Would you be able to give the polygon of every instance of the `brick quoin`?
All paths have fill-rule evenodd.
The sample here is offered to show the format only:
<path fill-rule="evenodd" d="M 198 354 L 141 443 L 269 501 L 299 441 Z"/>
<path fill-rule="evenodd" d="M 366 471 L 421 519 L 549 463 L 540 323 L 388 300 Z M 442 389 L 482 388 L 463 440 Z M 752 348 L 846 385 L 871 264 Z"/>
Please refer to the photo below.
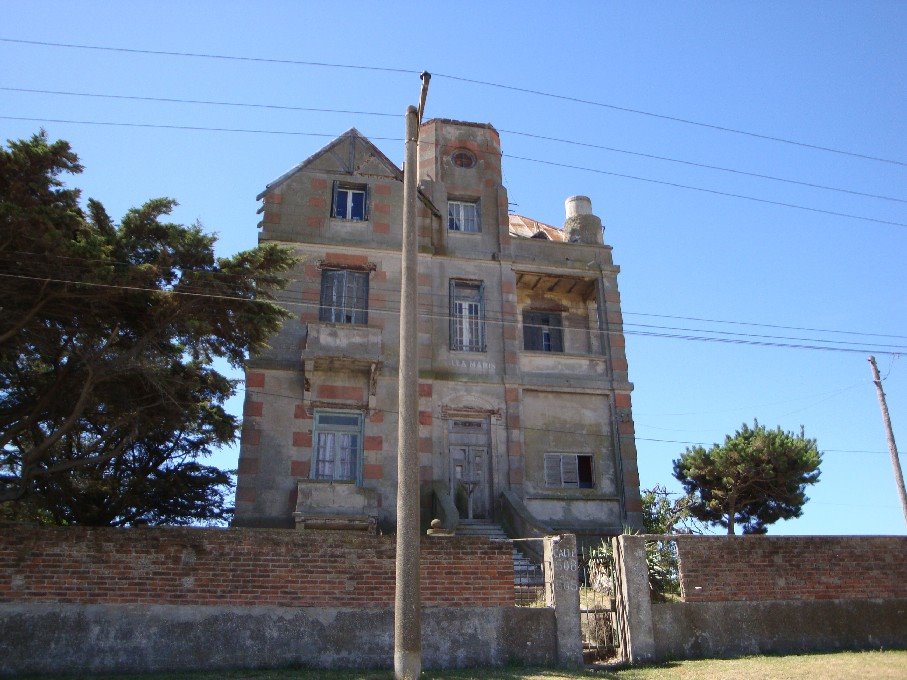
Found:
<path fill-rule="evenodd" d="M 310 185 L 313 190 L 326 190 L 328 187 L 328 180 L 321 178 L 311 178 Z"/>
<path fill-rule="evenodd" d="M 294 407 L 294 419 L 312 419 L 306 408 L 303 404 L 296 404 Z"/>
<path fill-rule="evenodd" d="M 291 461 L 290 466 L 290 473 L 292 477 L 308 478 L 310 475 L 310 461 Z"/>
<path fill-rule="evenodd" d="M 246 371 L 245 382 L 247 388 L 253 388 L 260 389 L 265 387 L 265 375 L 263 372 L 253 371 Z"/>
<path fill-rule="evenodd" d="M 363 467 L 363 477 L 368 480 L 379 480 L 383 478 L 383 466 L 379 464 L 365 464 Z"/>
<path fill-rule="evenodd" d="M 390 214 L 391 210 L 391 206 L 389 203 L 376 201 L 373 207 L 375 213 L 382 214 Z"/>
<path fill-rule="evenodd" d="M 244 404 L 243 415 L 245 416 L 260 417 L 263 413 L 263 402 L 247 400 Z"/>
<path fill-rule="evenodd" d="M 395 538 L 388 536 L 352 535 L 348 532 L 301 532 L 265 529 L 142 528 L 124 529 L 72 527 L 5 527 L 0 536 L 0 600 L 8 602 L 51 602 L 81 604 L 166 604 L 243 606 L 276 605 L 291 607 L 392 607 L 394 602 Z M 427 606 L 469 607 L 508 607 L 514 605 L 512 546 L 507 542 L 495 543 L 479 538 L 422 539 L 420 563 L 422 603 Z M 237 501 L 252 502 L 256 497 L 253 489 L 239 488 Z"/>
<path fill-rule="evenodd" d="M 392 186 L 387 183 L 378 183 L 374 185 L 374 191 L 376 195 L 386 196 L 392 194 Z"/>
<path fill-rule="evenodd" d="M 383 451 L 383 437 L 373 435 L 364 437 L 363 448 L 366 451 Z"/>
<path fill-rule="evenodd" d="M 390 231 L 390 224 L 386 222 L 380 222 L 376 221 L 373 225 L 372 229 L 374 233 L 381 234 L 388 234 Z"/>
<path fill-rule="evenodd" d="M 261 430 L 250 427 L 243 427 L 241 435 L 241 443 L 251 446 L 256 446 L 260 445 L 261 435 Z"/>
<path fill-rule="evenodd" d="M 619 393 L 615 395 L 615 404 L 617 408 L 631 408 L 631 395 L 624 393 Z"/>
<path fill-rule="evenodd" d="M 243 457 L 239 459 L 238 468 L 239 474 L 257 474 L 259 471 L 259 460 L 256 458 Z"/>
<path fill-rule="evenodd" d="M 310 196 L 308 199 L 308 204 L 310 207 L 323 208 L 327 208 L 327 201 L 325 197 L 321 196 Z"/>
<path fill-rule="evenodd" d="M 312 435 L 308 432 L 297 431 L 292 433 L 292 445 L 296 447 L 312 448 Z"/>

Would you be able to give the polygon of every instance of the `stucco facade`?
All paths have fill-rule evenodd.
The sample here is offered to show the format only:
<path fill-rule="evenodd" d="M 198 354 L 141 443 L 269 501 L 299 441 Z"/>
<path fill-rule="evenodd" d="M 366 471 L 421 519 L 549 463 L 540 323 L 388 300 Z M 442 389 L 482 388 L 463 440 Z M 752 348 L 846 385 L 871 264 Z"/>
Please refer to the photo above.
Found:
<path fill-rule="evenodd" d="M 570 197 L 563 230 L 510 214 L 502 179 L 499 135 L 490 125 L 435 119 L 421 124 L 419 151 L 419 445 L 424 520 L 439 517 L 450 527 L 460 519 L 521 518 L 507 524 L 509 532 L 569 530 L 588 537 L 619 533 L 623 525 L 639 526 L 639 487 L 616 265 L 587 197 Z M 280 297 L 294 317 L 270 342 L 270 349 L 248 362 L 235 524 L 245 526 L 393 528 L 395 518 L 402 173 L 376 146 L 351 129 L 264 189 L 260 242 L 280 242 L 292 248 L 300 259 Z"/>

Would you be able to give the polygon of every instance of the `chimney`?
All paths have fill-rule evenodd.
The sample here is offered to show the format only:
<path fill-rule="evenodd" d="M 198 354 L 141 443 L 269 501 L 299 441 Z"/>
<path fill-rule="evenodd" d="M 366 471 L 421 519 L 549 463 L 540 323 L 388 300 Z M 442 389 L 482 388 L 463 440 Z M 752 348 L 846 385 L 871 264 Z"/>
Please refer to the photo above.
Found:
<path fill-rule="evenodd" d="M 603 245 L 603 232 L 601 219 L 592 213 L 591 199 L 587 196 L 577 195 L 566 199 L 565 203 L 566 219 L 564 225 L 564 229 L 568 241 L 572 243 L 592 244 Z"/>

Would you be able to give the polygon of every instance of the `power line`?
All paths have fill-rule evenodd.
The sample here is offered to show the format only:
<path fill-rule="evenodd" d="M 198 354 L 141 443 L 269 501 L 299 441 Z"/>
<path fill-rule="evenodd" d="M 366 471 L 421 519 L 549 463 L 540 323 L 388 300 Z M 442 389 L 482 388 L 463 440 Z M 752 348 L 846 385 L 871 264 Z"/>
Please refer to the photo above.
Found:
<path fill-rule="evenodd" d="M 786 326 L 751 322 L 719 320 L 696 317 L 628 312 L 622 311 L 623 316 L 633 315 L 739 325 L 744 326 L 843 334 L 856 336 L 907 339 L 907 336 L 883 334 L 877 333 Z M 621 324 L 624 329 L 637 327 L 690 332 L 698 332 L 739 336 L 750 338 L 803 341 L 821 343 L 832 343 L 875 348 L 880 346 L 867 343 L 820 338 L 808 338 L 722 331 L 711 329 L 696 329 L 649 324 L 625 323 Z M 16 250 L 0 254 L 1 255 L 22 255 L 32 257 L 52 257 L 57 259 L 120 265 L 130 267 L 139 267 L 137 263 L 132 262 Z M 275 301 L 291 305 L 318 306 L 314 302 L 302 303 L 293 298 L 281 297 L 281 293 L 304 293 L 304 289 L 288 287 L 275 292 Z M 487 323 L 507 325 L 522 325 L 521 318 L 516 314 L 507 314 L 501 313 L 499 318 L 493 316 L 484 318 Z M 420 300 L 427 297 L 447 301 L 449 297 L 449 293 L 419 292 Z M 364 311 L 395 314 L 399 311 L 394 308 L 371 305 Z M 396 288 L 376 286 L 373 284 L 368 287 L 371 292 L 377 292 L 395 294 L 400 292 Z M 282 277 L 289 283 L 313 283 L 309 278 Z M 599 333 L 594 329 L 566 328 L 570 333 L 581 331 L 590 334 Z M 907 350 L 907 346 L 884 342 L 883 347 Z M 434 314 L 436 318 L 452 319 L 451 314 Z M 896 353 L 892 355 L 892 361 L 900 354 Z M 34 262 L 30 262 L 30 267 L 34 268 Z M 21 264 L 18 260 L 12 264 Z M 441 305 L 434 309 L 443 309 Z"/>
<path fill-rule="evenodd" d="M 256 57 L 189 52 L 154 50 L 53 42 L 6 38 L 0 37 L 0 41 L 11 43 L 101 51 L 164 56 L 203 58 L 221 60 L 308 66 L 370 71 L 418 75 L 422 71 L 400 68 L 358 65 L 285 59 Z"/>
<path fill-rule="evenodd" d="M 606 151 L 669 162 L 795 185 L 895 202 L 907 203 L 907 199 L 858 191 L 854 190 L 741 170 L 614 147 L 588 142 L 566 139 L 519 131 L 501 129 L 497 132 L 528 138 Z M 279 110 L 345 114 L 399 118 L 398 114 L 382 112 L 294 106 L 284 105 L 159 97 L 64 91 L 0 86 L 0 90 L 18 92 L 124 100 L 206 105 Z"/>
<path fill-rule="evenodd" d="M 653 313 L 635 312 L 629 312 L 623 311 L 623 315 L 630 315 L 685 320 L 714 323 L 754 326 L 779 329 L 827 333 L 834 333 L 869 336 L 894 338 L 901 339 L 907 339 L 907 336 L 902 335 L 886 334 L 829 329 L 781 325 L 730 320 L 725 320 Z"/>
<path fill-rule="evenodd" d="M 637 327 L 665 331 L 681 331 L 685 333 L 705 333 L 724 336 L 737 336 L 728 338 L 715 337 L 711 338 L 702 337 L 697 339 L 716 341 L 739 342 L 745 341 L 770 346 L 774 343 L 755 342 L 768 340 L 799 341 L 830 345 L 838 345 L 832 349 L 858 351 L 868 351 L 885 348 L 896 353 L 900 350 L 907 351 L 907 346 L 888 343 L 882 345 L 821 338 L 809 338 L 722 331 L 710 329 L 701 329 L 649 324 L 632 324 L 623 323 L 622 332 L 629 335 L 650 335 L 652 331 L 636 331 L 632 329 Z M 304 289 L 285 288 L 274 293 L 274 301 L 289 306 L 301 306 L 307 308 L 320 308 L 320 303 L 298 301 L 297 297 L 287 297 L 285 293 L 304 294 Z M 489 324 L 519 326 L 524 324 L 517 314 L 501 314 L 490 317 L 486 315 L 484 321 Z M 423 311 L 423 316 L 448 321 L 457 317 L 451 315 L 446 305 L 437 305 L 432 303 L 429 312 Z M 388 306 L 383 307 L 373 304 L 366 307 L 361 310 L 395 315 L 399 313 L 399 308 Z M 447 297 L 444 293 L 421 293 L 419 298 L 442 298 L 446 303 Z M 578 329 L 568 328 L 563 330 L 573 333 L 581 332 L 591 336 L 599 332 L 594 329 Z M 370 292 L 398 293 L 396 289 L 370 286 Z M 181 291 L 171 291 L 181 294 L 191 294 L 193 285 L 189 284 L 182 287 Z M 305 279 L 286 279 L 291 282 L 309 282 Z M 83 261 L 98 261 L 85 258 L 65 258 Z M 18 254 L 31 254 L 24 251 L 13 251 Z M 841 345 L 849 345 L 859 349 L 855 350 Z M 682 337 L 665 333 L 666 337 Z M 130 263 L 120 263 L 129 266 L 138 266 Z M 797 345 L 797 347 L 810 348 L 814 347 Z M 70 281 L 78 286 L 79 281 Z M 44 280 L 45 277 L 35 277 Z M 309 292 L 315 289 L 311 286 Z"/>
<path fill-rule="evenodd" d="M 503 157 L 570 169 L 640 181 L 723 196 L 839 217 L 893 226 L 907 227 L 907 223 L 898 222 L 833 211 L 716 190 L 660 180 L 538 159 L 505 154 L 501 154 Z M 235 128 L 227 128 L 102 121 L 90 121 L 27 117 L 0 116 L 0 119 L 24 121 L 123 127 L 242 133 L 303 136 L 337 138 L 335 134 L 292 131 L 282 131 Z M 370 139 L 385 141 L 403 141 L 401 137 L 370 137 Z"/>
<path fill-rule="evenodd" d="M 10 87 L 0 86 L 0 90 L 18 92 L 86 97 L 122 100 L 128 100 L 170 103 L 192 104 L 264 109 L 329 113 L 355 114 L 356 115 L 401 118 L 399 114 L 368 111 L 305 107 L 298 106 L 206 100 L 201 100 L 157 97 L 62 91 Z"/>
<path fill-rule="evenodd" d="M 619 173 L 597 169 L 561 163 L 553 161 L 523 157 L 507 154 L 502 154 L 503 157 L 570 169 L 623 178 L 686 189 L 773 205 L 840 217 L 896 226 L 907 227 L 907 223 L 903 223 L 861 216 L 777 201 L 688 185 Z"/>
<path fill-rule="evenodd" d="M 868 155 L 767 135 L 677 117 L 590 100 L 525 88 L 437 73 L 433 73 L 434 77 L 445 78 L 530 94 L 550 98 L 578 103 L 656 118 L 750 137 L 838 154 L 864 159 L 903 166 L 907 166 L 905 162 Z"/>
<path fill-rule="evenodd" d="M 522 425 L 518 428 L 510 428 L 504 423 L 491 422 L 490 426 L 496 428 L 556 434 L 578 435 L 584 437 L 602 439 L 611 439 L 612 435 L 608 433 L 582 432 L 553 428 L 541 428 Z M 296 403 L 304 403 L 302 396 L 271 392 L 255 388 L 249 388 L 244 386 L 243 391 L 250 396 L 256 396 L 260 395 L 288 399 Z M 708 446 L 706 442 L 662 439 L 640 437 L 633 434 L 634 440 L 661 443 Z M 823 449 L 820 453 L 832 452 L 837 453 L 850 453 L 883 454 L 888 452 L 861 450 L 829 449 Z M 369 408 L 369 412 L 374 412 L 399 416 L 399 412 L 393 409 Z M 338 403 L 338 407 L 343 405 Z"/>
<path fill-rule="evenodd" d="M 777 137 L 719 125 L 581 98 L 549 92 L 449 74 L 433 73 L 434 77 L 527 94 L 650 117 L 749 137 L 868 160 L 903 166 L 907 166 L 905 162 Z M 153 50 L 18 39 L 0 37 L 2 42 L 42 46 L 162 56 L 187 57 L 237 61 L 320 67 L 414 75 L 420 74 L 421 70 L 312 61 L 173 51 Z"/>
<path fill-rule="evenodd" d="M 292 131 L 281 131 L 240 128 L 227 128 L 158 124 L 120 122 L 106 121 L 91 121 L 62 119 L 4 116 L 0 116 L 0 119 L 13 120 L 56 123 L 137 128 L 168 129 L 179 130 L 241 133 L 302 136 L 329 138 L 336 138 L 337 134 L 329 133 L 323 133 Z M 385 141 L 403 141 L 403 138 L 389 137 L 368 137 L 371 139 Z"/>
<path fill-rule="evenodd" d="M 836 347 L 752 340 L 747 338 L 719 338 L 697 335 L 688 335 L 624 330 L 623 334 L 676 339 L 690 341 L 698 341 L 755 346 L 856 353 L 864 354 L 868 350 L 843 347 Z M 260 303 L 269 301 L 241 297 L 202 293 L 180 290 L 164 290 L 153 288 L 68 280 L 56 278 L 0 273 L 0 277 L 87 286 L 201 297 L 205 298 L 235 300 Z M 321 304 L 300 302 L 278 298 L 274 302 L 290 306 L 319 309 Z M 421 318 L 451 319 L 451 314 L 436 314 L 420 312 Z M 373 308 L 367 311 L 396 315 L 398 310 Z M 875 354 L 898 355 L 903 352 L 875 349 Z M 486 323 L 518 325 L 517 321 L 486 321 Z"/>
<path fill-rule="evenodd" d="M 842 188 L 774 176 L 696 162 L 612 147 L 592 143 L 546 136 L 535 134 L 502 129 L 498 132 L 531 138 L 625 154 L 686 165 L 701 168 L 714 170 L 763 179 L 825 190 L 903 203 L 907 203 L 907 199 L 903 199 Z"/>

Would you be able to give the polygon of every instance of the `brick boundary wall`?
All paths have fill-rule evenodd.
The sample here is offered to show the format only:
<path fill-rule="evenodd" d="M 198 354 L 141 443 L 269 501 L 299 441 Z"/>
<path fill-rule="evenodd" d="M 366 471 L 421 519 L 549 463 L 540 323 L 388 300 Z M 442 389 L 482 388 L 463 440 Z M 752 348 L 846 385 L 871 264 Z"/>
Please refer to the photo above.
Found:
<path fill-rule="evenodd" d="M 0 528 L 0 602 L 52 602 L 82 604 L 274 605 L 286 607 L 389 607 L 394 602 L 395 551 L 394 537 L 345 532 L 274 530 L 270 529 L 140 528 L 125 529 L 68 527 L 50 528 L 7 525 Z M 497 607 L 514 605 L 512 548 L 509 542 L 491 542 L 481 538 L 423 538 L 421 560 L 422 605 L 449 607 Z"/>
<path fill-rule="evenodd" d="M 685 602 L 704 602 L 816 600 L 881 598 L 887 599 L 907 598 L 907 537 L 846 537 L 690 536 L 677 538 L 681 583 Z"/>

